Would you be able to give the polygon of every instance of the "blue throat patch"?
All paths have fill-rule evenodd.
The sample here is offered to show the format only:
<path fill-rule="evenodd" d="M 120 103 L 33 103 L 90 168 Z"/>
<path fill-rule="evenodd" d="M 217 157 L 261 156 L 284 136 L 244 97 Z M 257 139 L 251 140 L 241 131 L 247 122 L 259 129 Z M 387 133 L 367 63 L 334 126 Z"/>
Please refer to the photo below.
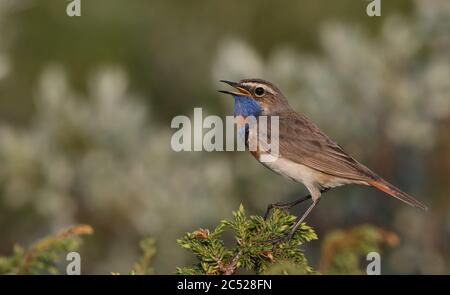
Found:
<path fill-rule="evenodd" d="M 233 96 L 234 98 L 234 116 L 243 116 L 244 118 L 248 116 L 252 116 L 256 117 L 262 114 L 262 109 L 258 103 L 254 100 L 250 98 L 247 96 Z"/>
<path fill-rule="evenodd" d="M 245 118 L 249 116 L 253 116 L 256 117 L 262 114 L 262 109 L 258 103 L 254 100 L 246 96 L 234 96 L 234 117 L 241 116 Z M 238 129 L 238 138 L 243 139 L 247 143 L 247 133 L 249 129 L 249 124 L 246 124 Z"/>

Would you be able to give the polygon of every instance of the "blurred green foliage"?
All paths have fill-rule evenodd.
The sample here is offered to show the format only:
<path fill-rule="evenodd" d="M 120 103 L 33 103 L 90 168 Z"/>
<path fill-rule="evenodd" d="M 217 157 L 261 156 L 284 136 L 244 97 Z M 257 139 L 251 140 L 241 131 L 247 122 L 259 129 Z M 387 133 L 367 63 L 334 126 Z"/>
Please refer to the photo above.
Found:
<path fill-rule="evenodd" d="M 327 234 L 322 244 L 320 268 L 321 273 L 326 274 L 366 274 L 363 264 L 368 264 L 366 257 L 368 253 L 373 252 L 382 253 L 382 245 L 386 244 L 392 247 L 398 245 L 399 239 L 397 235 L 372 225 L 362 225 L 346 230 L 337 230 Z"/>
<path fill-rule="evenodd" d="M 28 250 L 19 245 L 14 245 L 13 253 L 9 256 L 0 256 L 0 274 L 19 274 L 23 275 L 44 274 L 65 274 L 65 266 L 68 262 L 64 260 L 68 253 L 74 251 L 80 251 L 82 241 L 81 236 L 94 234 L 91 226 L 87 225 L 76 225 L 55 235 L 46 237 L 31 245 Z M 146 238 L 140 241 L 139 246 L 142 253 L 140 257 L 129 274 L 136 275 L 146 275 L 153 274 L 153 270 L 151 266 L 152 259 L 156 253 L 155 242 L 154 238 Z"/>
<path fill-rule="evenodd" d="M 9 42 L 0 47 L 6 47 L 15 70 L 5 83 L 0 84 L 0 96 L 15 97 L 10 101 L 0 100 L 0 115 L 17 120 L 26 120 L 33 108 L 31 100 L 34 86 L 47 64 L 56 63 L 70 69 L 70 75 L 77 91 L 87 92 L 86 79 L 98 65 L 121 63 L 130 76 L 132 90 L 139 90 L 159 110 L 158 117 L 165 120 L 191 109 L 193 104 L 206 106 L 217 111 L 221 106 L 209 98 L 216 92 L 211 86 L 210 65 L 214 62 L 216 49 L 224 37 L 237 35 L 258 47 L 265 55 L 280 44 L 310 49 L 315 48 L 317 43 L 315 28 L 329 19 L 361 21 L 375 30 L 378 26 L 377 22 L 368 18 L 365 13 L 366 1 L 342 0 L 338 2 L 324 0 L 304 1 L 281 0 L 274 3 L 270 0 L 232 1 L 217 1 L 197 0 L 193 1 L 137 0 L 126 2 L 119 0 L 82 1 L 82 17 L 69 18 L 65 13 L 67 1 L 42 0 L 38 1 L 20 0 L 14 1 L 4 0 L 0 6 L 5 6 L 5 14 L 0 32 Z M 396 11 L 410 11 L 411 0 L 398 1 L 384 1 L 382 18 Z"/>
<path fill-rule="evenodd" d="M 65 261 L 66 254 L 79 249 L 81 242 L 80 236 L 85 235 L 89 235 L 93 233 L 93 229 L 88 225 L 78 225 L 62 231 L 56 235 L 47 237 L 35 243 L 26 251 L 21 245 L 15 245 L 11 256 L 0 256 L 0 274 L 19 274 L 23 275 L 34 274 L 57 274 L 64 273 L 60 269 L 64 269 L 62 262 Z"/>
<path fill-rule="evenodd" d="M 195 255 L 198 262 L 191 266 L 177 268 L 177 274 L 190 275 L 208 274 L 209 275 L 253 273 L 260 274 L 319 274 L 309 265 L 302 248 L 305 243 L 319 239 L 312 228 L 303 223 L 292 239 L 274 244 L 271 240 L 287 235 L 295 222 L 296 217 L 276 208 L 268 219 L 264 220 L 261 216 L 246 216 L 243 205 L 237 211 L 233 212 L 233 218 L 222 220 L 214 230 L 200 229 L 186 235 L 177 241 L 181 247 L 190 251 Z M 364 274 L 364 265 L 360 263 L 367 253 L 374 251 L 381 253 L 381 244 L 385 243 L 395 247 L 399 241 L 395 234 L 370 225 L 363 225 L 347 230 L 337 230 L 327 235 L 322 244 L 320 274 Z M 0 274 L 59 274 L 64 273 L 64 267 L 67 262 L 63 258 L 67 253 L 80 250 L 82 235 L 92 235 L 93 229 L 88 225 L 78 225 L 62 231 L 55 235 L 46 237 L 31 245 L 27 251 L 20 245 L 14 245 L 13 253 L 9 256 L 0 256 Z M 128 274 L 133 275 L 146 275 L 153 274 L 152 261 L 156 253 L 155 238 L 144 238 L 139 244 L 141 255 Z M 234 234 L 234 245 L 226 245 L 223 238 L 226 232 Z M 121 273 L 113 272 L 110 274 L 117 275 Z"/>
<path fill-rule="evenodd" d="M 146 275 L 153 274 L 154 272 L 153 268 L 151 266 L 152 260 L 156 252 L 155 240 L 152 238 L 146 238 L 141 241 L 140 241 L 139 245 L 142 252 L 141 256 L 137 262 L 135 264 L 131 273 L 133 274 L 140 275 Z"/>

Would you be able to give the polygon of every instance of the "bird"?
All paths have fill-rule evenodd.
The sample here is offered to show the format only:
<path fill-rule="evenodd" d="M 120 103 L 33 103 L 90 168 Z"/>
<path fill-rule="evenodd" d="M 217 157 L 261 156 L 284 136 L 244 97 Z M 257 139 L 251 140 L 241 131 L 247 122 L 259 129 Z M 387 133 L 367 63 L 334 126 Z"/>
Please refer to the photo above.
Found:
<path fill-rule="evenodd" d="M 293 110 L 288 101 L 279 88 L 270 82 L 260 79 L 244 79 L 237 82 L 225 80 L 219 81 L 229 85 L 238 91 L 219 90 L 219 92 L 234 96 L 234 113 L 235 121 L 240 123 L 245 133 L 246 146 L 259 130 L 245 123 L 247 118 L 265 116 L 269 118 L 278 117 L 278 138 L 279 150 L 277 158 L 273 161 L 261 162 L 261 155 L 262 151 L 258 148 L 250 153 L 265 166 L 276 173 L 303 184 L 309 192 L 309 195 L 288 203 L 274 203 L 268 205 L 264 218 L 266 219 L 273 208 L 289 209 L 311 198 L 311 203 L 302 216 L 298 217 L 291 230 L 288 234 L 281 238 L 273 240 L 281 241 L 292 238 L 299 227 L 320 200 L 322 194 L 333 188 L 344 185 L 353 184 L 371 186 L 411 206 L 427 210 L 426 206 L 408 194 L 388 182 L 351 156 L 338 144 L 327 135 L 314 123 L 304 115 Z M 270 136 L 270 130 L 266 131 Z"/>

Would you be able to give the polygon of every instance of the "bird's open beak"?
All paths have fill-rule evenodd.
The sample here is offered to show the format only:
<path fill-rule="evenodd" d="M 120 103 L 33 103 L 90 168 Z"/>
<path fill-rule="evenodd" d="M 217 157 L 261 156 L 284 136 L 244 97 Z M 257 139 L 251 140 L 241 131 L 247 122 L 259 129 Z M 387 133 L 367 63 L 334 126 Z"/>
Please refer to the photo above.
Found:
<path fill-rule="evenodd" d="M 251 96 L 251 93 L 240 85 L 239 83 L 225 80 L 221 80 L 219 81 L 227 84 L 238 90 L 240 92 L 234 92 L 223 90 L 219 90 L 219 92 L 232 95 L 235 96 Z"/>

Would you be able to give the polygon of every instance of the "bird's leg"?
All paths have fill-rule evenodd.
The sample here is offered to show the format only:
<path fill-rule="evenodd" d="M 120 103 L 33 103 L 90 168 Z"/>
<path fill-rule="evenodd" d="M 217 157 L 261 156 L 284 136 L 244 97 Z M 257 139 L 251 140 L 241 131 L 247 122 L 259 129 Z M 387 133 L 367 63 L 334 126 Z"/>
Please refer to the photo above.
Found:
<path fill-rule="evenodd" d="M 300 218 L 297 218 L 296 222 L 292 229 L 289 233 L 277 238 L 271 239 L 267 241 L 265 241 L 275 245 L 276 244 L 288 241 L 292 238 L 304 220 L 309 214 L 316 205 L 320 199 L 316 199 L 318 200 L 312 202 L 312 203 L 305 212 Z"/>
<path fill-rule="evenodd" d="M 275 208 L 283 209 L 284 210 L 288 210 L 301 203 L 311 198 L 311 194 L 308 195 L 303 197 L 292 202 L 284 203 L 275 203 L 269 204 L 266 210 L 264 217 L 265 221 L 267 219 L 269 215 L 271 210 Z M 319 191 L 322 193 L 328 192 L 327 191 L 331 188 L 323 188 Z"/>
<path fill-rule="evenodd" d="M 297 220 L 294 226 L 289 234 L 288 233 L 287 240 L 290 240 L 294 235 L 304 220 L 309 214 L 312 210 L 318 203 L 320 200 L 320 198 L 316 200 L 313 200 L 312 204 L 310 205 L 301 218 L 297 218 Z"/>
<path fill-rule="evenodd" d="M 264 216 L 264 220 L 266 220 L 268 217 L 272 209 L 277 208 L 281 209 L 288 210 L 297 205 L 311 198 L 311 197 L 310 193 L 309 195 L 303 197 L 292 202 L 284 203 L 275 203 L 269 204 L 267 208 Z"/>

